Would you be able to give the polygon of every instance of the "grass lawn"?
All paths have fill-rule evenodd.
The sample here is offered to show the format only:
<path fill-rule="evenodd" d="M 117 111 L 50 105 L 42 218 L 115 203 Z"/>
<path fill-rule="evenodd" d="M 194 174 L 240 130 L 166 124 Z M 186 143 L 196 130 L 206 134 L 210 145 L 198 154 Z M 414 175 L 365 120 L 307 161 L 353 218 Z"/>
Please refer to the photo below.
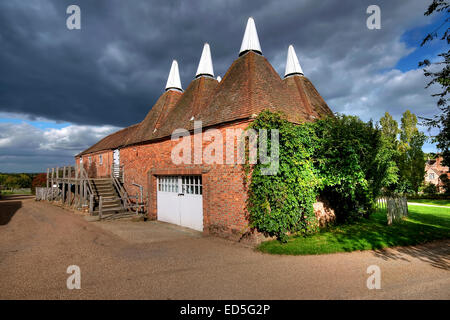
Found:
<path fill-rule="evenodd" d="M 5 190 L 1 190 L 1 195 L 22 195 L 26 194 L 27 195 L 31 195 L 31 189 L 29 188 L 23 188 L 23 189 Z"/>
<path fill-rule="evenodd" d="M 412 200 L 408 200 L 408 202 L 418 203 L 425 204 L 433 205 L 448 206 L 450 207 L 450 200 L 441 200 L 423 199 L 410 199 Z"/>
<path fill-rule="evenodd" d="M 279 254 L 300 255 L 334 253 L 337 252 L 348 252 L 358 250 L 368 250 L 396 246 L 413 245 L 439 239 L 446 239 L 450 238 L 450 209 L 431 207 L 409 205 L 409 215 L 405 220 L 390 226 L 387 225 L 387 220 L 385 211 L 380 211 L 374 214 L 368 219 L 364 219 L 358 223 L 331 227 L 320 232 L 306 237 L 298 236 L 291 237 L 287 243 L 283 244 L 276 240 L 264 242 L 257 248 L 264 253 Z"/>

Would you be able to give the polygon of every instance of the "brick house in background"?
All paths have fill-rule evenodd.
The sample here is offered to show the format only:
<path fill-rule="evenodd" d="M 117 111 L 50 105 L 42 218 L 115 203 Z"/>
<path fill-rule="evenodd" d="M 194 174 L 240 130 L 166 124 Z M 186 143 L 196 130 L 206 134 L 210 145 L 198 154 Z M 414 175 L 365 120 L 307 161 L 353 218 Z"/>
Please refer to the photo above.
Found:
<path fill-rule="evenodd" d="M 183 128 L 189 131 L 189 136 L 193 141 L 211 128 L 219 129 L 225 138 L 227 129 L 245 129 L 262 110 L 282 111 L 292 123 L 302 123 L 333 114 L 311 82 L 304 76 L 293 47 L 289 46 L 285 74 L 283 80 L 263 55 L 253 19 L 249 18 L 238 58 L 232 64 L 222 79 L 215 79 L 209 46 L 205 44 L 195 77 L 184 92 L 181 85 L 177 62 L 173 61 L 165 91 L 150 110 L 142 122 L 121 130 L 110 135 L 76 156 L 77 164 L 95 161 L 97 177 L 111 175 L 111 164 L 123 166 L 124 174 L 124 187 L 130 195 L 139 192 L 135 184 L 142 185 L 149 200 L 149 217 L 202 231 L 227 237 L 239 238 L 248 231 L 248 220 L 245 207 L 247 197 L 243 177 L 243 166 L 238 164 L 187 164 L 175 165 L 171 158 L 171 151 L 178 142 L 170 139 L 174 129 Z M 194 132 L 195 121 L 202 121 L 202 132 Z M 203 141 L 201 146 L 206 147 L 209 143 Z"/>
<path fill-rule="evenodd" d="M 437 186 L 440 193 L 445 192 L 445 190 L 443 186 L 443 182 L 441 181 L 440 177 L 442 174 L 446 174 L 450 179 L 449 167 L 441 165 L 443 160 L 442 156 L 439 156 L 435 159 L 430 159 L 426 161 L 425 168 L 426 173 L 425 174 L 425 183 L 428 184 L 433 184 Z"/>

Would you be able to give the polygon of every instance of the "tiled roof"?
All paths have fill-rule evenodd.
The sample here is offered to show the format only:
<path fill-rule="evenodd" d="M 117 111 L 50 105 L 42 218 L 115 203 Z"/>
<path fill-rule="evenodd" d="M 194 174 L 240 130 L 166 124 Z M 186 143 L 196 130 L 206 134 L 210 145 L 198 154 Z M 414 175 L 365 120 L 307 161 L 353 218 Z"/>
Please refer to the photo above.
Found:
<path fill-rule="evenodd" d="M 84 155 L 84 154 L 93 153 L 104 150 L 109 150 L 118 148 L 126 144 L 129 135 L 137 128 L 138 124 L 133 125 L 125 128 L 111 134 L 105 137 L 92 146 L 78 154 L 77 156 Z"/>
<path fill-rule="evenodd" d="M 220 83 L 216 79 L 208 77 L 200 77 L 193 80 L 184 93 L 169 90 L 161 96 L 142 122 L 138 124 L 115 133 L 103 139 L 89 149 L 85 150 L 82 154 L 150 141 L 170 136 L 175 129 L 182 128 L 189 130 L 193 130 L 192 116 L 196 120 L 201 120 L 204 127 L 250 118 L 264 110 L 279 111 L 283 112 L 289 121 L 296 123 L 307 121 L 333 114 L 323 99 L 312 84 L 306 77 L 298 75 L 287 77 L 283 81 L 264 56 L 257 53 L 249 51 L 238 58 L 230 67 Z"/>
<path fill-rule="evenodd" d="M 167 115 L 165 119 L 157 129 L 151 139 L 155 139 L 170 136 L 175 129 L 180 128 L 189 130 L 193 129 L 193 121 L 191 121 L 192 116 L 196 120 L 203 120 L 198 118 L 199 113 L 208 105 L 219 83 L 216 79 L 209 77 L 198 77 L 191 82 L 178 101 L 171 111 Z"/>
<path fill-rule="evenodd" d="M 151 140 L 154 136 L 154 132 L 155 128 L 159 128 L 162 124 L 166 123 L 166 119 L 168 115 L 172 113 L 174 107 L 178 101 L 179 101 L 183 94 L 182 92 L 172 90 L 168 90 L 160 97 L 141 123 L 139 123 L 135 130 L 131 131 L 128 135 L 126 141 L 126 145 L 133 144 L 145 141 Z"/>

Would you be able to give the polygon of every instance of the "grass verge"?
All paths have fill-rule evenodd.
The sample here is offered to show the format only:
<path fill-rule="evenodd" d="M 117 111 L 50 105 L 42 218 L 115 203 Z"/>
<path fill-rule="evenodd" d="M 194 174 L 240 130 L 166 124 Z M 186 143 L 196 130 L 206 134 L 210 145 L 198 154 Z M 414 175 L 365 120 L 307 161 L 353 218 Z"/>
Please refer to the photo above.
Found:
<path fill-rule="evenodd" d="M 436 240 L 450 238 L 450 209 L 409 205 L 409 215 L 405 220 L 390 226 L 387 225 L 387 220 L 385 211 L 380 211 L 372 215 L 369 219 L 365 219 L 353 224 L 334 226 L 309 236 L 292 236 L 285 245 L 276 240 L 264 242 L 258 246 L 258 250 L 267 253 L 276 254 L 297 255 L 320 254 L 343 252 L 347 252 L 359 250 L 370 250 L 396 246 L 414 245 Z"/>
<path fill-rule="evenodd" d="M 450 208 L 450 200 L 441 200 L 423 199 L 410 199 L 412 200 L 408 200 L 408 202 L 425 204 L 434 205 L 445 206 L 449 206 Z"/>

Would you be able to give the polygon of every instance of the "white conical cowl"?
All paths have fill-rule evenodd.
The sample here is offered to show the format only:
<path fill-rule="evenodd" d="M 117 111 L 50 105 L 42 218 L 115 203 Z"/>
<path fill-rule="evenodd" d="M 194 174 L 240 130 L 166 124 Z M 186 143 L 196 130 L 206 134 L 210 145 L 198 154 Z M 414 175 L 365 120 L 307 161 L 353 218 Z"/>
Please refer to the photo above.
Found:
<path fill-rule="evenodd" d="M 217 78 L 218 83 L 219 82 L 223 79 L 219 76 Z"/>
<path fill-rule="evenodd" d="M 183 91 L 182 89 L 179 72 L 177 60 L 173 60 L 172 64 L 168 78 L 166 85 L 166 91 L 169 90 L 174 90 Z"/>
<path fill-rule="evenodd" d="M 210 47 L 208 43 L 205 43 L 203 49 L 202 53 L 197 70 L 196 75 L 196 77 L 205 76 L 215 77 L 214 76 L 214 74 L 212 60 L 211 56 Z"/>
<path fill-rule="evenodd" d="M 291 44 L 288 49 L 287 59 L 286 64 L 285 73 L 285 77 L 296 74 L 299 75 L 303 75 L 303 71 L 300 65 L 296 54 L 293 46 Z"/>
<path fill-rule="evenodd" d="M 251 16 L 248 20 L 246 28 L 242 42 L 240 51 L 240 55 L 248 51 L 254 51 L 260 54 L 262 54 L 262 50 L 261 49 L 257 32 L 254 20 Z"/>

